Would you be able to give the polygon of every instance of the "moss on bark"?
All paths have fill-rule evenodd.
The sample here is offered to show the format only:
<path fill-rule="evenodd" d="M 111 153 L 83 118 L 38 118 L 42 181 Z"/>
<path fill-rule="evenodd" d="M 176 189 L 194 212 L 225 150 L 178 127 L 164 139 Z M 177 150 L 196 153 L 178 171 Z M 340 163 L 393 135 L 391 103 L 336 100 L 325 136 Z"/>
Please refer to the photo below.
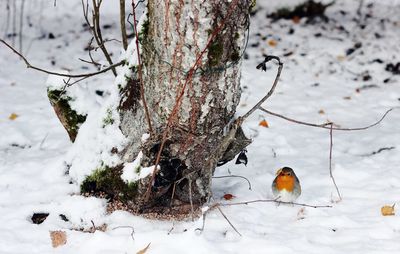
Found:
<path fill-rule="evenodd" d="M 76 111 L 71 108 L 70 103 L 72 100 L 72 98 L 66 95 L 65 91 L 57 90 L 52 90 L 48 89 L 47 94 L 51 104 L 57 116 L 67 132 L 71 141 L 74 142 L 78 132 L 80 126 L 86 119 L 86 115 L 82 115 L 77 113 Z"/>
<path fill-rule="evenodd" d="M 87 193 L 96 196 L 100 196 L 105 195 L 107 199 L 114 200 L 119 200 L 125 202 L 129 200 L 134 200 L 137 194 L 138 182 L 131 182 L 127 183 L 121 178 L 123 166 L 119 165 L 115 167 L 102 166 L 98 168 L 82 182 L 81 186 L 81 193 L 83 194 Z"/>

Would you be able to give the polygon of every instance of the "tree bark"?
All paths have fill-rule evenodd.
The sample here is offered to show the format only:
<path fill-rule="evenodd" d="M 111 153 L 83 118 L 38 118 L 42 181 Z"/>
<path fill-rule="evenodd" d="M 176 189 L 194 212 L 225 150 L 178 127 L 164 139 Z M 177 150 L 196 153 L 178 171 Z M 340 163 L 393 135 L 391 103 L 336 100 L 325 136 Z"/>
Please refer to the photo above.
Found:
<path fill-rule="evenodd" d="M 142 143 L 142 135 L 148 132 L 140 91 L 140 81 L 137 76 L 137 68 L 133 68 L 127 85 L 122 91 L 122 98 L 120 104 L 121 130 L 130 142 L 120 154 L 124 162 L 132 162 L 141 150 L 143 154 L 142 167 L 154 165 L 162 142 L 162 137 L 167 128 L 166 142 L 161 154 L 160 167 L 153 180 L 149 176 L 138 183 L 136 198 L 128 202 L 129 207 L 140 212 L 157 209 L 163 213 L 170 204 L 182 207 L 190 205 L 190 210 L 207 202 L 211 194 L 211 180 L 217 162 L 222 159 L 221 144 L 228 132 L 229 126 L 233 119 L 240 99 L 240 78 L 241 58 L 245 42 L 245 33 L 248 26 L 249 4 L 247 0 L 217 1 L 149 0 L 147 19 L 140 33 L 142 68 L 143 72 L 144 96 L 147 103 L 154 132 L 148 140 Z M 240 132 L 242 145 L 235 146 L 236 153 L 250 143 Z M 188 74 L 205 48 L 207 52 L 200 59 L 200 63 L 192 75 Z M 219 26 L 223 27 L 217 34 L 214 33 Z M 183 90 L 182 101 L 177 100 Z M 179 103 L 175 114 L 172 109 Z M 212 43 L 207 42 L 213 37 Z M 172 119 L 168 125 L 172 113 Z"/>

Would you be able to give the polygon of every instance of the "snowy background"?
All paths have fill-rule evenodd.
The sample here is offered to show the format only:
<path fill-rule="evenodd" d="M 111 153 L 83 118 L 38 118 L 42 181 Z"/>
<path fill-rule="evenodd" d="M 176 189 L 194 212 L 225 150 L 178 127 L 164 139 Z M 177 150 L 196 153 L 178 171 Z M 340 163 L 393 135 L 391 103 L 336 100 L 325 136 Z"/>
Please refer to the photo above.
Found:
<path fill-rule="evenodd" d="M 47 75 L 26 68 L 22 61 L 3 45 L 0 45 L 0 254 L 23 253 L 135 253 L 151 243 L 147 253 L 400 253 L 400 216 L 381 216 L 381 207 L 400 203 L 400 109 L 393 110 L 380 125 L 364 131 L 333 133 L 333 172 L 344 200 L 340 201 L 329 176 L 329 131 L 294 124 L 258 111 L 245 123 L 245 132 L 254 139 L 248 150 L 249 165 L 235 165 L 233 161 L 216 170 L 216 175 L 241 175 L 251 180 L 251 191 L 246 181 L 239 178 L 223 178 L 213 180 L 213 201 L 229 203 L 272 198 L 270 187 L 277 169 L 286 166 L 292 167 L 300 180 L 303 192 L 297 202 L 315 205 L 332 205 L 332 208 L 314 208 L 263 203 L 223 207 L 223 211 L 242 236 L 238 235 L 216 209 L 207 215 L 205 229 L 201 234 L 196 228 L 202 227 L 202 218 L 184 222 L 152 221 L 120 211 L 107 215 L 105 200 L 79 196 L 79 185 L 73 183 L 65 172 L 64 162 L 69 155 L 71 147 L 67 134 L 59 122 L 47 98 L 46 91 Z M 283 5 L 293 6 L 300 1 L 272 1 L 257 0 L 257 15 L 252 16 L 249 43 L 243 65 L 242 80 L 243 92 L 238 114 L 244 113 L 267 92 L 276 74 L 276 64 L 269 64 L 266 74 L 254 69 L 263 59 L 263 54 L 272 54 L 280 56 L 285 65 L 276 92 L 263 106 L 268 109 L 295 119 L 315 123 L 333 122 L 340 127 L 362 127 L 379 120 L 386 110 L 400 106 L 400 76 L 385 70 L 387 64 L 400 62 L 400 1 L 365 1 L 359 26 L 357 12 L 359 1 L 339 1 L 327 9 L 328 23 L 306 24 L 306 20 L 281 20 L 273 23 L 265 16 Z M 67 70 L 74 73 L 94 71 L 78 58 L 88 59 L 86 47 L 91 37 L 84 25 L 80 1 L 57 1 L 56 8 L 53 1 L 30 0 L 25 3 L 22 51 L 34 65 L 54 70 Z M 114 82 L 113 74 L 109 73 L 86 80 L 79 85 L 93 111 L 100 110 Z M 105 38 L 119 38 L 117 1 L 104 1 L 102 24 Z M 6 6 L 10 1 L 0 0 L 0 37 L 20 48 L 19 37 L 13 37 L 13 19 L 7 19 Z M 67 243 L 57 248 L 52 247 L 49 231 L 64 230 L 67 235 Z M 31 223 L 32 214 L 39 212 L 50 213 L 45 221 L 38 225 Z M 118 42 L 112 41 L 107 44 L 115 60 L 119 58 L 121 46 Z M 92 221 L 97 227 L 107 223 L 107 231 L 86 232 L 92 227 Z M 17 7 L 15 29 L 19 31 L 19 9 Z M 345 54 L 358 43 L 362 44 L 352 54 Z M 258 125 L 264 119 L 269 123 L 269 129 Z M 224 194 L 234 194 L 233 200 L 224 200 Z M 101 52 L 95 52 L 95 59 L 102 59 Z M 103 96 L 96 95 L 95 90 L 105 91 Z M 60 214 L 64 214 L 68 221 L 61 220 Z M 18 7 L 22 1 L 11 1 Z"/>

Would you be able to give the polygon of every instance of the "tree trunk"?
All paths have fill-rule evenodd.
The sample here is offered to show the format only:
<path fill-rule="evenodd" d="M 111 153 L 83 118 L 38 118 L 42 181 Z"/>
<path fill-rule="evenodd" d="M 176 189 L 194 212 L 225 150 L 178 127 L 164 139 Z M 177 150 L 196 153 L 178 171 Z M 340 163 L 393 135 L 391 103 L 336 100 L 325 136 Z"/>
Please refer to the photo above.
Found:
<path fill-rule="evenodd" d="M 165 142 L 154 178 L 150 175 L 135 183 L 135 195 L 124 202 L 128 208 L 137 212 L 155 211 L 159 213 L 165 213 L 174 209 L 182 213 L 187 213 L 207 202 L 211 194 L 211 180 L 218 161 L 224 159 L 229 159 L 250 143 L 240 130 L 238 135 L 241 139 L 235 143 L 230 138 L 226 144 L 226 137 L 229 132 L 229 125 L 234 119 L 235 111 L 240 99 L 240 78 L 241 58 L 244 48 L 250 6 L 247 0 L 216 1 L 149 0 L 147 18 L 143 25 L 139 35 L 141 46 L 141 54 L 144 94 L 148 109 L 153 132 L 147 140 L 142 139 L 143 134 L 150 133 L 139 83 L 138 66 L 130 66 L 130 71 L 124 75 L 128 78 L 127 85 L 121 89 L 121 100 L 119 108 L 121 120 L 120 129 L 130 142 L 119 154 L 124 162 L 131 162 L 142 152 L 141 167 L 154 167 L 158 153 L 164 140 Z"/>

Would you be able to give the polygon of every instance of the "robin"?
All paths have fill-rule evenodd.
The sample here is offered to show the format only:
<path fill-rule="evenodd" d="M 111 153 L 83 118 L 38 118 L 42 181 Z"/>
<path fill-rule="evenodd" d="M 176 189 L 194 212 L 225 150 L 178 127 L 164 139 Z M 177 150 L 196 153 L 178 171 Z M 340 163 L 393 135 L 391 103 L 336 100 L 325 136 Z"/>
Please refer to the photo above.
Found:
<path fill-rule="evenodd" d="M 276 172 L 276 177 L 272 184 L 272 191 L 275 198 L 280 201 L 285 202 L 293 202 L 300 196 L 301 192 L 301 188 L 299 180 L 294 172 L 292 168 L 287 167 L 283 167 Z"/>

